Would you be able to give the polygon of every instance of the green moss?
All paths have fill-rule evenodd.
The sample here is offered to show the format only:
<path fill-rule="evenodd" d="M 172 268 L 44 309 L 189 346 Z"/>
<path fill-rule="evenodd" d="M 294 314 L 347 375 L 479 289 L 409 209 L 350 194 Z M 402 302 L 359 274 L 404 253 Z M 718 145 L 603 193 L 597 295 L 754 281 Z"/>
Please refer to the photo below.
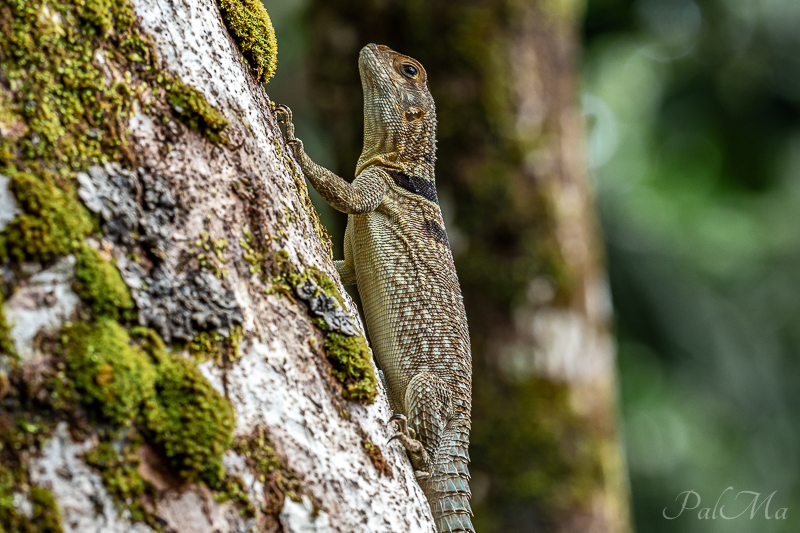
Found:
<path fill-rule="evenodd" d="M 87 406 L 98 411 L 114 425 L 125 427 L 137 420 L 143 431 L 165 453 L 171 464 L 189 481 L 203 480 L 214 486 L 219 485 L 223 472 L 221 457 L 231 444 L 235 421 L 231 405 L 209 383 L 191 361 L 167 353 L 159 337 L 149 329 L 135 328 L 131 333 L 142 341 L 142 346 L 132 343 L 127 331 L 114 320 L 101 318 L 94 324 L 75 324 L 64 328 L 60 337 L 62 350 L 65 357 L 67 385 L 80 393 L 79 398 Z M 61 390 L 59 396 L 69 394 Z M 125 487 L 111 487 L 118 491 Z"/>
<path fill-rule="evenodd" d="M 6 159 L 0 165 L 6 169 L 12 164 L 23 170 L 32 162 L 61 165 L 75 170 L 85 168 L 91 164 L 126 157 L 128 153 L 127 133 L 122 126 L 133 111 L 133 91 L 126 80 L 107 80 L 103 67 L 97 60 L 95 52 L 101 49 L 107 58 L 122 67 L 121 71 L 137 69 L 136 61 L 141 62 L 151 54 L 138 31 L 135 14 L 127 0 L 100 0 L 53 3 L 37 0 L 4 0 L 0 5 L 0 49 L 4 50 L 0 64 L 13 90 L 13 98 L 8 103 L 11 113 L 24 119 L 28 134 L 13 140 L 2 152 Z M 142 64 L 137 66 L 142 71 L 146 65 Z"/>
<path fill-rule="evenodd" d="M 144 402 L 153 398 L 155 394 L 156 371 L 147 353 L 137 346 L 131 345 L 128 332 L 115 321 L 102 318 L 95 324 L 77 324 L 64 328 L 60 338 L 67 365 L 67 375 L 81 395 L 82 402 L 97 409 L 114 424 L 124 426 L 132 423 Z"/>
<path fill-rule="evenodd" d="M 167 100 L 184 124 L 191 129 L 195 130 L 202 134 L 211 142 L 215 144 L 228 144 L 228 138 L 224 131 L 230 123 L 222 113 L 209 104 L 201 92 L 178 79 L 167 76 L 165 86 L 167 93 Z"/>
<path fill-rule="evenodd" d="M 19 261 L 28 258 L 39 261 L 47 261 L 59 256 L 72 252 L 92 230 L 93 224 L 89 213 L 76 197 L 69 181 L 45 171 L 41 178 L 28 173 L 17 172 L 10 174 L 9 188 L 16 198 L 21 212 L 15 219 L 10 222 L 0 237 L 0 259 Z"/>
<path fill-rule="evenodd" d="M 83 245 L 76 251 L 75 286 L 76 293 L 90 306 L 95 316 L 107 316 L 114 319 L 118 318 L 120 309 L 133 309 L 133 302 L 128 289 L 116 267 L 101 257 L 100 253 L 87 245 Z"/>
<path fill-rule="evenodd" d="M 343 386 L 342 396 L 346 399 L 367 404 L 373 402 L 377 394 L 376 378 L 371 360 L 372 357 L 365 338 L 361 335 L 348 336 L 334 331 L 330 331 L 323 319 L 316 317 L 311 320 L 325 335 L 324 347 L 326 356 L 332 366 L 332 374 Z M 321 270 L 313 266 L 307 266 L 302 273 L 292 264 L 288 254 L 284 249 L 272 256 L 272 272 L 274 272 L 270 292 L 294 297 L 293 289 L 304 284 L 308 280 L 313 280 L 320 291 L 337 300 L 342 307 L 346 309 L 344 299 L 331 279 Z"/>
<path fill-rule="evenodd" d="M 255 79 L 261 83 L 266 83 L 273 77 L 277 63 L 277 43 L 274 30 L 269 15 L 260 0 L 218 0 L 219 8 L 224 22 L 246 60 Z"/>
<path fill-rule="evenodd" d="M 311 265 L 306 267 L 305 271 L 301 273 L 294 273 L 289 276 L 293 287 L 301 286 L 309 279 L 315 282 L 319 289 L 328 296 L 336 299 L 340 306 L 344 309 L 346 309 L 344 298 L 333 281 L 329 278 L 325 272 L 315 266 Z"/>
<path fill-rule="evenodd" d="M 51 492 L 44 488 L 36 486 L 31 486 L 30 493 L 31 500 L 33 504 L 33 516 L 31 521 L 37 523 L 37 530 L 43 532 L 62 533 L 61 520 L 60 512 Z"/>
<path fill-rule="evenodd" d="M 250 518 L 255 516 L 255 507 L 250 500 L 248 490 L 240 477 L 227 475 L 222 481 L 219 487 L 215 492 L 214 497 L 215 501 L 219 502 L 234 501 L 240 506 L 239 515 Z"/>
<path fill-rule="evenodd" d="M 377 386 L 376 379 L 371 361 L 371 354 L 364 337 L 360 335 L 350 336 L 335 332 L 326 332 L 325 347 L 326 355 L 333 367 L 333 375 L 342 384 L 344 389 L 342 394 L 345 399 L 367 403 L 372 403 L 377 395 Z"/>
<path fill-rule="evenodd" d="M 235 417 L 229 402 L 214 389 L 191 361 L 178 356 L 172 356 L 166 353 L 160 339 L 151 332 L 145 346 L 158 362 L 155 405 L 144 413 L 147 429 L 151 432 L 154 442 L 162 448 L 172 464 L 189 481 L 203 480 L 213 487 L 219 486 L 224 472 L 221 456 L 232 444 L 232 433 L 235 426 Z"/>
<path fill-rule="evenodd" d="M 50 433 L 51 426 L 31 413 L 13 416 L 0 408 L 0 533 L 62 533 L 60 513 L 51 493 L 45 488 L 31 485 L 28 470 L 30 451 L 39 449 Z M 31 504 L 32 512 L 30 516 L 26 516 L 19 507 L 19 503 L 26 500 Z"/>
<path fill-rule="evenodd" d="M 51 492 L 44 488 L 37 486 L 31 486 L 28 494 L 23 496 L 22 487 L 13 483 L 13 477 L 9 471 L 0 466 L 0 532 L 17 533 L 64 533 L 61 524 L 61 514 Z M 32 506 L 32 516 L 26 516 L 15 507 L 15 500 L 27 496 Z"/>
<path fill-rule="evenodd" d="M 252 246 L 254 237 L 249 231 L 245 229 L 244 232 L 245 237 L 239 239 L 239 244 L 243 251 L 243 258 L 250 266 L 248 267 L 250 274 L 256 274 L 261 272 L 262 270 L 264 259 L 264 253 L 260 251 Z"/>
<path fill-rule="evenodd" d="M 17 358 L 16 349 L 11 334 L 11 328 L 6 319 L 4 305 L 4 299 L 1 291 L 0 294 L 0 354 L 5 354 L 10 356 L 15 359 Z"/>
<path fill-rule="evenodd" d="M 118 507 L 126 508 L 130 511 L 131 520 L 146 523 L 159 532 L 163 529 L 159 522 L 143 505 L 143 499 L 155 497 L 156 492 L 155 488 L 141 477 L 138 470 L 140 461 L 136 454 L 137 443 L 116 443 L 107 441 L 102 441 L 94 448 L 84 455 L 84 462 L 98 470 L 103 480 L 105 488 L 114 500 Z"/>
<path fill-rule="evenodd" d="M 169 456 L 173 465 L 190 479 L 218 480 L 223 449 L 230 443 L 234 417 L 229 405 L 188 361 L 168 355 L 155 334 L 144 334 L 144 347 L 131 342 L 128 331 L 117 322 L 121 310 L 132 309 L 131 297 L 116 268 L 84 243 L 95 228 L 94 219 L 75 195 L 74 172 L 115 160 L 130 168 L 138 162 L 130 147 L 126 125 L 136 108 L 161 114 L 168 103 L 184 122 L 217 143 L 224 143 L 226 120 L 195 90 L 161 71 L 129 0 L 71 0 L 53 3 L 42 0 L 0 0 L 0 68 L 5 80 L 0 89 L 0 172 L 8 176 L 21 213 L 0 235 L 0 261 L 50 261 L 72 252 L 77 257 L 75 290 L 88 305 L 96 322 L 65 326 L 58 338 L 59 355 L 46 406 L 71 416 L 86 417 L 80 406 L 102 418 L 100 433 L 134 425 Z M 14 404 L 28 429 L 11 432 L 0 423 L 0 531 L 56 531 L 52 504 L 45 492 L 28 490 L 27 467 L 19 460 L 20 452 L 36 448 L 29 437 L 36 428 L 29 420 L 39 406 Z M 129 507 L 135 519 L 140 515 L 132 501 L 141 499 L 142 487 L 130 449 L 114 455 L 106 443 L 88 457 L 100 471 L 110 493 Z M 37 515 L 34 526 L 8 521 L 7 472 L 13 479 L 13 492 L 29 494 Z M 7 325 L 0 320 L 0 343 L 7 342 Z M 106 76 L 108 69 L 120 75 Z"/>
<path fill-rule="evenodd" d="M 301 495 L 305 493 L 298 477 L 276 453 L 265 428 L 259 426 L 251 436 L 237 438 L 233 446 L 233 450 L 246 458 L 248 465 L 258 478 L 269 490 L 265 491 L 266 503 L 261 512 L 277 516 L 283 508 L 285 497 L 295 501 L 300 501 Z"/>
<path fill-rule="evenodd" d="M 148 95 L 182 108 L 181 119 L 205 134 L 214 142 L 224 142 L 222 130 L 227 123 L 220 113 L 209 106 L 200 93 L 168 75 L 161 73 L 148 37 L 141 30 L 129 0 L 75 0 L 51 4 L 43 0 L 1 0 L 0 12 L 0 66 L 12 90 L 4 91 L 0 100 L 0 120 L 10 131 L 0 139 L 0 173 L 22 171 L 41 176 L 43 167 L 65 174 L 110 161 L 120 161 L 132 166 L 135 162 L 125 125 L 134 112 L 134 104 L 138 99 L 145 111 L 162 109 L 159 105 L 151 107 Z M 122 75 L 109 79 L 105 73 L 109 67 Z"/>
<path fill-rule="evenodd" d="M 191 341 L 187 343 L 186 347 L 192 356 L 199 364 L 209 360 L 219 363 L 222 358 L 223 342 L 226 340 L 224 336 L 214 331 L 210 332 L 202 332 L 195 336 Z"/>
<path fill-rule="evenodd" d="M 202 332 L 193 338 L 186 346 L 189 352 L 198 364 L 210 360 L 214 361 L 216 364 L 220 364 L 223 360 L 234 361 L 241 357 L 239 346 L 243 338 L 244 333 L 241 326 L 235 326 L 227 337 L 215 331 L 207 332 Z"/>

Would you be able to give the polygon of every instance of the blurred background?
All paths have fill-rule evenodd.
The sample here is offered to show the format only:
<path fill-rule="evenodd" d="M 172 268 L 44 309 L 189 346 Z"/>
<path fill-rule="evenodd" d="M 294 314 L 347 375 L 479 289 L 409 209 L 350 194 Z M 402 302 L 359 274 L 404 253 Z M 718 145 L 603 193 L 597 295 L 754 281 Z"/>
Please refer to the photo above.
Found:
<path fill-rule="evenodd" d="M 584 118 L 579 144 L 584 179 L 595 198 L 599 260 L 604 262 L 611 293 L 618 391 L 610 396 L 630 481 L 619 497 L 630 500 L 632 528 L 640 532 L 800 532 L 800 206 L 800 4 L 797 0 L 544 0 L 528 2 L 548 24 L 533 33 L 532 47 L 557 48 L 538 56 L 545 80 L 567 76 L 560 93 Z M 544 279 L 552 306 L 572 306 L 569 268 L 563 276 L 539 243 L 549 235 L 540 214 L 548 204 L 520 185 L 529 166 L 533 175 L 550 175 L 539 159 L 529 162 L 554 133 L 544 127 L 524 139 L 508 133 L 501 110 L 510 107 L 501 50 L 516 34 L 524 45 L 525 32 L 514 24 L 523 1 L 367 1 L 264 0 L 278 35 L 278 74 L 265 88 L 272 99 L 293 108 L 297 131 L 312 159 L 350 179 L 362 143 L 361 93 L 356 64 L 358 48 L 376 41 L 418 58 L 426 67 L 439 113 L 440 137 L 437 179 L 449 236 L 465 293 L 476 367 L 472 459 L 476 524 L 481 532 L 604 531 L 585 521 L 565 520 L 564 515 L 587 505 L 582 490 L 609 473 L 588 438 L 576 436 L 564 452 L 564 435 L 581 434 L 582 415 L 553 408 L 566 393 L 548 379 L 509 380 L 492 340 L 509 331 Z M 701 520 L 696 510 L 666 521 L 680 509 L 678 494 L 692 489 L 702 496 L 701 507 L 712 507 L 728 486 L 773 496 L 769 513 L 788 507 L 787 520 L 765 519 L 763 506 L 754 518 Z M 345 220 L 315 196 L 314 201 L 333 237 L 336 258 L 340 258 Z M 745 508 L 727 492 L 727 515 Z M 531 200 L 506 209 L 510 197 Z"/>

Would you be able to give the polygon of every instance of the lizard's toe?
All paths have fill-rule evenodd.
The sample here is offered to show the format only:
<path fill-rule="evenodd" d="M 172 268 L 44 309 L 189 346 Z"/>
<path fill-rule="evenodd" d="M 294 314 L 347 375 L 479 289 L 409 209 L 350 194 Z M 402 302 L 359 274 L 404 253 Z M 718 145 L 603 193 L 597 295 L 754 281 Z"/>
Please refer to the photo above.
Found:
<path fill-rule="evenodd" d="M 292 120 L 292 113 L 289 107 L 283 104 L 277 104 L 275 107 L 275 111 L 279 122 L 284 122 Z"/>
<path fill-rule="evenodd" d="M 395 413 L 389 420 L 386 424 L 390 424 L 393 422 L 397 423 L 399 434 L 408 435 L 409 431 L 407 421 L 407 417 L 401 413 Z M 396 434 L 393 438 L 397 438 Z"/>
<path fill-rule="evenodd" d="M 403 432 L 401 427 L 401 430 L 390 438 L 387 443 L 397 439 L 404 447 L 414 467 L 415 471 L 425 471 L 430 470 L 430 464 L 429 457 L 422 443 L 407 434 L 410 430 Z"/>

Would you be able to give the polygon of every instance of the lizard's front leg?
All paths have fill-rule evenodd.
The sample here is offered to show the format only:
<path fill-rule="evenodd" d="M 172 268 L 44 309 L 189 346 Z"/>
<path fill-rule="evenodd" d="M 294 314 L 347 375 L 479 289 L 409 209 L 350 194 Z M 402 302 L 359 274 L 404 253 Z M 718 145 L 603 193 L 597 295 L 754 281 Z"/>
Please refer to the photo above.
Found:
<path fill-rule="evenodd" d="M 283 122 L 287 128 L 284 137 L 289 145 L 298 163 L 316 191 L 333 207 L 338 210 L 350 214 L 361 214 L 368 213 L 376 209 L 380 204 L 388 187 L 385 180 L 378 170 L 374 168 L 368 168 L 358 176 L 352 184 L 330 171 L 314 163 L 305 152 L 302 141 L 296 138 L 291 111 L 286 105 L 277 105 L 276 112 L 279 122 Z"/>

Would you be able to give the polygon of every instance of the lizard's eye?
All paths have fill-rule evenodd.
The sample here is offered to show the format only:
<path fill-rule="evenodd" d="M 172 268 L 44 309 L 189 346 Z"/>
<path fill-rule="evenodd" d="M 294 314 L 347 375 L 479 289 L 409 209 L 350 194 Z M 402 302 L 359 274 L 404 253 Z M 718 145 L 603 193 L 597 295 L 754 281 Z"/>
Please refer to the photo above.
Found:
<path fill-rule="evenodd" d="M 415 79 L 418 75 L 418 71 L 416 67 L 409 63 L 407 63 L 402 65 L 402 71 L 404 75 L 411 79 Z"/>

